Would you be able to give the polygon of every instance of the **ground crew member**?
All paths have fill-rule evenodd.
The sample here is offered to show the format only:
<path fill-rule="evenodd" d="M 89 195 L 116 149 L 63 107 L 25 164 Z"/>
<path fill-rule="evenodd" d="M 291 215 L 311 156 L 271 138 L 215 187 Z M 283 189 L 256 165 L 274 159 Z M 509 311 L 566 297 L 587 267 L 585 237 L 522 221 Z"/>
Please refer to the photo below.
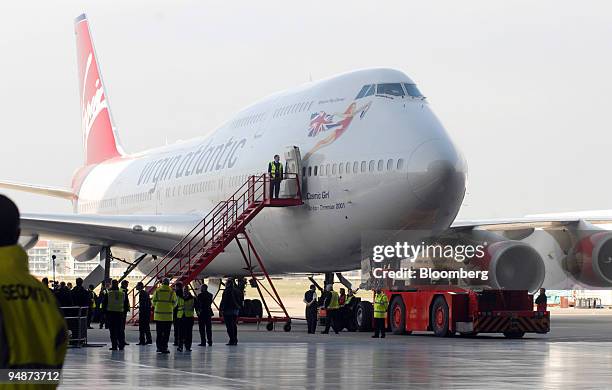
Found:
<path fill-rule="evenodd" d="M 345 306 L 349 308 L 351 308 L 354 303 L 353 301 L 354 297 L 354 292 L 353 290 L 349 288 L 347 298 L 346 296 Z"/>
<path fill-rule="evenodd" d="M 375 332 L 372 338 L 385 338 L 385 320 L 388 308 L 389 302 L 387 296 L 382 292 L 380 288 L 375 289 L 374 306 L 374 310 Z"/>
<path fill-rule="evenodd" d="M 174 336 L 174 340 L 173 345 L 178 347 L 180 338 L 180 326 L 178 318 L 178 307 L 175 301 L 175 305 L 173 311 L 173 316 Z M 183 286 L 181 282 L 177 282 L 174 288 L 175 293 L 177 297 L 182 297 L 183 291 Z"/>
<path fill-rule="evenodd" d="M 125 307 L 122 320 L 122 325 L 123 331 L 125 334 L 125 328 L 127 320 L 127 315 L 131 308 L 129 302 L 129 293 L 128 289 L 129 281 L 124 279 L 121 283 L 121 289 L 125 294 L 126 298 L 128 301 L 128 305 Z M 125 342 L 125 345 L 129 345 L 129 343 Z"/>
<path fill-rule="evenodd" d="M 270 176 L 270 199 L 274 199 L 279 197 L 280 186 L 283 176 L 283 167 L 280 162 L 280 158 L 278 154 L 274 156 L 274 161 L 270 162 L 268 168 L 268 172 Z"/>
<path fill-rule="evenodd" d="M 177 299 L 176 294 L 169 286 L 169 279 L 165 278 L 162 283 L 162 284 L 155 292 L 152 300 L 154 308 L 154 320 L 156 323 L 156 328 L 157 334 L 156 336 L 157 352 L 166 354 L 171 352 L 168 349 L 168 344 L 173 318 L 173 310 L 176 299 Z"/>
<path fill-rule="evenodd" d="M 142 282 L 138 282 L 136 288 L 140 294 L 138 294 L 139 300 L 139 343 L 136 345 L 143 345 L 152 344 L 152 338 L 150 328 L 150 318 L 152 305 L 151 304 L 151 300 L 148 293 L 144 288 L 144 284 Z"/>
<path fill-rule="evenodd" d="M 183 352 L 183 346 L 187 352 L 191 351 L 193 326 L 194 322 L 194 316 L 195 300 L 193 296 L 190 292 L 188 286 L 185 286 L 182 296 L 177 298 L 179 309 L 177 313 L 180 328 L 179 337 L 179 341 L 178 352 Z"/>
<path fill-rule="evenodd" d="M 207 285 L 202 283 L 200 295 L 199 293 L 196 300 L 196 307 L 198 318 L 199 331 L 201 339 L 199 346 L 205 346 L 208 339 L 208 346 L 212 346 L 212 324 L 211 320 L 214 313 L 212 309 L 213 295 L 207 291 Z"/>
<path fill-rule="evenodd" d="M 99 329 L 102 329 L 104 326 L 107 330 L 108 328 L 108 323 L 106 320 L 104 303 L 106 298 L 105 298 L 109 288 L 110 288 L 110 282 L 108 281 L 104 281 L 100 292 L 99 299 L 99 304 L 98 304 L 100 315 Z"/>
<path fill-rule="evenodd" d="M 324 305 L 326 312 L 326 319 L 325 330 L 320 333 L 325 334 L 329 334 L 330 325 L 336 334 L 338 334 L 338 320 L 337 316 L 339 308 L 339 297 L 338 293 L 333 290 L 333 285 L 329 284 L 326 289 L 328 293 L 325 300 Z"/>
<path fill-rule="evenodd" d="M 340 307 L 343 307 L 345 305 L 346 299 L 346 292 L 344 288 L 340 288 L 339 293 L 339 303 Z"/>
<path fill-rule="evenodd" d="M 230 346 L 237 345 L 237 321 L 240 309 L 242 305 L 242 295 L 239 291 L 235 283 L 233 278 L 228 278 L 225 287 L 220 304 L 220 308 L 223 314 L 223 319 L 225 323 L 229 339 L 229 343 L 225 344 Z"/>
<path fill-rule="evenodd" d="M 536 298 L 535 302 L 537 306 L 537 311 L 540 312 L 545 312 L 547 309 L 547 297 L 545 293 L 546 292 L 545 288 L 540 288 L 540 293 L 538 297 L 539 298 Z"/>
<path fill-rule="evenodd" d="M 317 301 L 316 288 L 314 284 L 311 284 L 309 290 L 305 292 L 303 302 L 306 304 L 305 313 L 307 324 L 307 330 L 309 334 L 313 334 L 316 332 L 317 316 Z"/>
<path fill-rule="evenodd" d="M 107 292 L 104 303 L 106 319 L 109 328 L 111 341 L 111 346 L 110 350 L 115 351 L 118 349 L 123 350 L 126 344 L 125 341 L 125 329 L 123 325 L 123 315 L 126 306 L 130 307 L 127 295 L 123 290 L 119 289 L 119 284 L 117 280 L 112 280 L 111 287 Z"/>
<path fill-rule="evenodd" d="M 52 292 L 29 273 L 27 253 L 17 244 L 20 233 L 20 216 L 16 205 L 7 197 L 0 195 L 0 369 L 26 368 L 31 369 L 62 369 L 67 345 L 67 327 Z M 42 386 L 29 386 L 23 385 L 23 388 L 41 388 Z M 50 385 L 46 388 L 56 388 L 58 385 Z"/>
<path fill-rule="evenodd" d="M 94 317 L 98 315 L 97 310 L 97 302 L 98 298 L 97 295 L 94 290 L 94 286 L 95 285 L 91 284 L 88 286 L 88 290 L 90 302 L 90 309 L 88 317 L 88 329 L 93 329 L 93 327 L 91 327 L 91 323 L 94 318 Z"/>

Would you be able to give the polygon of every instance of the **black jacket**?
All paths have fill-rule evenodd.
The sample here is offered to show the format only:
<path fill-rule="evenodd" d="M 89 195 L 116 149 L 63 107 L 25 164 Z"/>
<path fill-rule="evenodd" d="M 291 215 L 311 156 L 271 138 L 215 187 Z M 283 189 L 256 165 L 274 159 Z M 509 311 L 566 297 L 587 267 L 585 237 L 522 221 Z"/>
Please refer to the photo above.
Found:
<path fill-rule="evenodd" d="M 207 292 L 202 292 L 198 295 L 195 303 L 197 312 L 199 317 L 204 318 L 212 317 L 214 313 L 212 309 L 213 296 L 210 292 L 206 291 Z"/>
<path fill-rule="evenodd" d="M 536 298 L 535 303 L 536 304 L 547 304 L 547 296 L 545 294 L 541 294 Z"/>
<path fill-rule="evenodd" d="M 80 286 L 75 286 L 71 291 L 71 297 L 73 305 L 81 307 L 91 307 L 91 296 L 89 292 L 84 287 Z"/>
<path fill-rule="evenodd" d="M 57 300 L 60 307 L 66 307 L 73 306 L 71 291 L 66 287 L 60 287 L 59 289 L 55 291 L 55 295 Z"/>
<path fill-rule="evenodd" d="M 226 287 L 223 293 L 220 305 L 220 308 L 223 313 L 227 313 L 232 314 L 233 311 L 238 310 L 242 307 L 242 294 L 237 287 Z"/>

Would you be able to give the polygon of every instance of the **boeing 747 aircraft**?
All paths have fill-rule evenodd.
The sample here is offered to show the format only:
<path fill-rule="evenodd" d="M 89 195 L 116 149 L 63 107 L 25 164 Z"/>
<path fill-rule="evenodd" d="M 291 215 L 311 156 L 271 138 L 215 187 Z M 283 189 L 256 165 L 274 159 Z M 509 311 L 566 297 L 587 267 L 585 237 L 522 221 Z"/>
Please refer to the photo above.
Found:
<path fill-rule="evenodd" d="M 272 274 L 337 272 L 361 267 L 361 233 L 365 230 L 420 229 L 435 235 L 454 232 L 466 237 L 486 235 L 488 242 L 498 242 L 494 250 L 490 247 L 487 265 L 493 287 L 536 289 L 542 285 L 559 288 L 566 282 L 595 286 L 612 286 L 612 235 L 594 224 L 610 221 L 609 216 L 547 216 L 498 221 L 454 221 L 465 194 L 467 163 L 413 80 L 404 73 L 393 69 L 364 69 L 309 83 L 265 98 L 244 109 L 206 136 L 133 154 L 123 151 L 112 118 L 86 15 L 79 16 L 75 22 L 83 142 L 86 160 L 74 175 L 70 188 L 52 188 L 8 182 L 0 182 L 0 187 L 62 198 L 72 202 L 74 215 L 23 214 L 22 222 L 26 248 L 42 236 L 73 241 L 77 260 L 92 260 L 104 248 L 123 248 L 162 257 L 218 203 L 233 193 L 251 175 L 264 173 L 274 153 L 294 158 L 301 183 L 304 206 L 265 209 L 250 223 L 248 230 Z M 243 273 L 243 261 L 236 245 L 232 245 L 206 268 L 206 275 L 235 275 Z M 564 234 L 549 234 L 550 240 L 531 239 L 533 231 L 552 228 Z M 157 261 L 151 258 L 140 265 L 145 272 Z M 596 231 L 585 236 L 577 231 Z"/>

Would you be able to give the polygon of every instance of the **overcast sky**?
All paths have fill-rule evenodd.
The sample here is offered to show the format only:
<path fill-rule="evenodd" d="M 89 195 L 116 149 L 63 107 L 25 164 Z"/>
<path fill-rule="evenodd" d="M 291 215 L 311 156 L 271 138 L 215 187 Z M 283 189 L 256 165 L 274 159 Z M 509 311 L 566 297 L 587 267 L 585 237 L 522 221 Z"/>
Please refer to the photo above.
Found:
<path fill-rule="evenodd" d="M 612 4 L 608 1 L 383 1 L 234 2 L 172 1 L 146 1 L 39 1 L 3 2 L 0 6 L 0 95 L 1 131 L 0 179 L 67 187 L 73 172 L 83 161 L 78 100 L 73 17 L 87 12 L 115 121 L 125 150 L 133 152 L 207 133 L 244 106 L 271 93 L 317 79 L 360 68 L 386 66 L 404 70 L 418 85 L 469 161 L 468 198 L 460 216 L 474 218 L 521 216 L 528 213 L 612 208 L 609 173 L 612 121 Z M 66 201 L 7 191 L 24 212 L 70 212 L 70 204 Z"/>

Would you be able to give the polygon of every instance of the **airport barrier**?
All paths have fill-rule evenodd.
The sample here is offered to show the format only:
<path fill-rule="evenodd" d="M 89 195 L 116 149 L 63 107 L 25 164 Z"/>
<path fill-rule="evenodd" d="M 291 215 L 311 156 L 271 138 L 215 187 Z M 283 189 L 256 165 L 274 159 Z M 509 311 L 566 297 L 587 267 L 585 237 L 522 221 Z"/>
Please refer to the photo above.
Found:
<path fill-rule="evenodd" d="M 602 301 L 600 298 L 577 298 L 575 307 L 578 308 L 603 308 Z"/>
<path fill-rule="evenodd" d="M 68 307 L 60 307 L 61 310 L 66 321 L 69 332 L 69 344 L 79 347 L 87 344 L 87 337 L 88 321 L 89 307 L 70 306 Z"/>

